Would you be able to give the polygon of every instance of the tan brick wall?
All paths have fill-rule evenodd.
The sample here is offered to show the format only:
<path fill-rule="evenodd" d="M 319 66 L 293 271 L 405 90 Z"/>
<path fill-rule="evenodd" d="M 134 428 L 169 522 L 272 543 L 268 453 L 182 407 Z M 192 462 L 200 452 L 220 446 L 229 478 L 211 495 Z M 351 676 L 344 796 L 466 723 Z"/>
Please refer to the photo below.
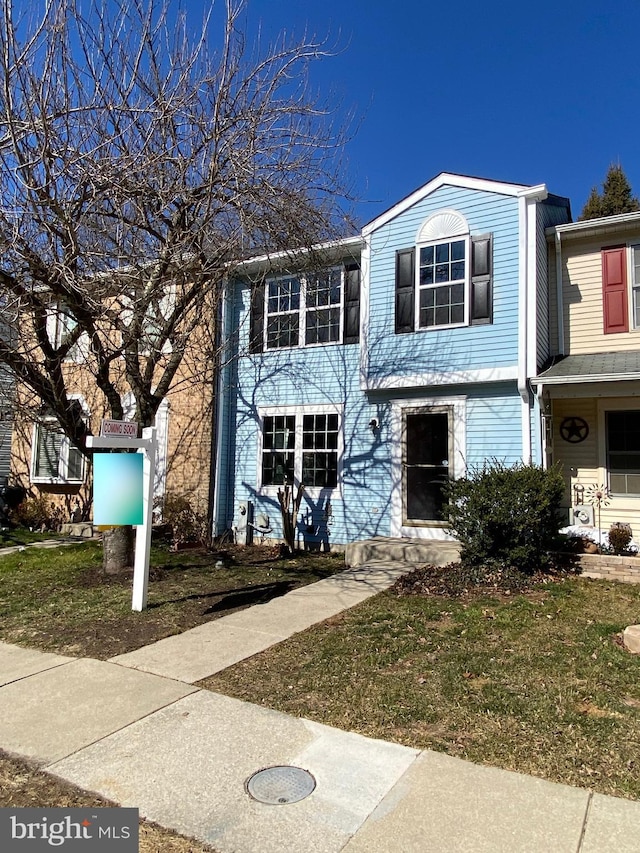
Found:
<path fill-rule="evenodd" d="M 209 330 L 203 328 L 192 335 L 189 348 L 175 377 L 168 395 L 167 464 L 166 493 L 188 497 L 197 511 L 205 514 L 208 508 L 212 427 L 213 380 L 214 368 L 211 353 Z M 12 478 L 27 488 L 31 496 L 48 495 L 69 513 L 78 502 L 88 511 L 90 504 L 90 477 L 83 485 L 33 484 L 30 479 L 31 449 L 33 434 L 33 421 L 29 414 L 37 412 L 40 403 L 26 388 L 19 389 L 18 412 L 15 419 L 12 446 Z M 67 374 L 67 386 L 69 394 L 81 394 L 90 412 L 91 431 L 96 436 L 99 432 L 101 418 L 112 416 L 106 399 L 98 387 L 89 366 L 70 363 L 65 367 Z M 122 369 L 118 384 L 122 398 L 129 390 Z"/>
<path fill-rule="evenodd" d="M 615 556 L 611 555 L 581 555 L 579 561 L 582 571 L 582 576 L 597 579 L 606 579 L 629 583 L 640 583 L 640 557 Z"/>

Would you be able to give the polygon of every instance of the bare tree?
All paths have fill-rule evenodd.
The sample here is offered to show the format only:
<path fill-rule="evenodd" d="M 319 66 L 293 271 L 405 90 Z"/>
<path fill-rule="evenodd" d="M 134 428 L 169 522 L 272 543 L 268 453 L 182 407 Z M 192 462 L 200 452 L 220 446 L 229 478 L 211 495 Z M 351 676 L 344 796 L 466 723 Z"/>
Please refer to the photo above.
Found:
<path fill-rule="evenodd" d="M 333 127 L 331 112 L 309 91 L 308 65 L 328 55 L 324 42 L 305 38 L 247 50 L 242 25 L 244 10 L 239 0 L 227 0 L 222 33 L 216 43 L 210 18 L 194 33 L 187 19 L 153 0 L 43 0 L 30 6 L 29 18 L 17 16 L 10 0 L 0 0 L 0 297 L 6 323 L 0 330 L 0 362 L 16 376 L 21 392 L 18 397 L 33 419 L 45 412 L 55 417 L 64 433 L 88 457 L 85 441 L 92 427 L 70 394 L 77 379 L 68 361 L 87 371 L 109 417 L 123 418 L 123 393 L 133 391 L 138 422 L 151 425 L 161 402 L 176 381 L 190 342 L 206 318 L 212 347 L 206 358 L 215 360 L 217 302 L 223 280 L 233 273 L 234 264 L 249 255 L 309 246 L 341 234 L 339 203 L 344 196 L 340 152 L 345 137 Z"/>

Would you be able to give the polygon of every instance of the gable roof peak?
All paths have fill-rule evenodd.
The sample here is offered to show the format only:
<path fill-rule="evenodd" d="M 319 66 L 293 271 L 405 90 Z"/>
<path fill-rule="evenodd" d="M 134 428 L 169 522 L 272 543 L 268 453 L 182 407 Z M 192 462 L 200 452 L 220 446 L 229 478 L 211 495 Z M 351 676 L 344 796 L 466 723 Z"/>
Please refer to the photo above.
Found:
<path fill-rule="evenodd" d="M 532 190 L 539 190 L 542 198 L 546 193 L 546 188 L 543 184 L 535 188 L 530 185 L 519 184 L 446 172 L 441 172 L 365 225 L 363 229 L 363 237 L 371 233 L 420 201 L 441 187 L 447 185 L 456 187 L 508 195 L 516 197 L 523 194 L 528 194 Z"/>

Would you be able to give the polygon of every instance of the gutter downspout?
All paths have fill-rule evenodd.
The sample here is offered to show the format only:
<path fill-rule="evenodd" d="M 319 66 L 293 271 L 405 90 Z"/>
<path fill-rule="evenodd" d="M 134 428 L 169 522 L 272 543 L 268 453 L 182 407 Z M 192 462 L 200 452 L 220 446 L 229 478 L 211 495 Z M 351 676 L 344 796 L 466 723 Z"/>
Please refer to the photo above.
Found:
<path fill-rule="evenodd" d="M 556 295 L 557 299 L 558 355 L 564 355 L 565 349 L 564 324 L 563 287 L 561 234 L 556 228 L 555 235 L 556 269 Z"/>
<path fill-rule="evenodd" d="M 225 411 L 224 382 L 225 366 L 227 358 L 228 338 L 226 331 L 228 308 L 228 285 L 225 279 L 222 288 L 222 298 L 219 316 L 219 324 L 216 336 L 217 380 L 215 384 L 215 398 L 213 402 L 213 414 L 211 447 L 210 478 L 212 498 L 211 503 L 211 530 L 214 537 L 219 535 L 225 530 L 220 530 L 219 519 L 221 483 L 221 479 L 218 462 L 219 462 L 223 436 Z"/>
<path fill-rule="evenodd" d="M 522 402 L 521 408 L 522 454 L 524 463 L 530 463 L 532 459 L 531 415 L 532 403 L 529 381 L 531 370 L 535 371 L 535 355 L 530 360 L 530 349 L 537 346 L 536 333 L 537 294 L 536 289 L 537 279 L 536 238 L 536 202 L 546 199 L 548 195 L 547 187 L 543 184 L 518 192 L 519 243 L 519 261 L 518 265 L 519 285 L 518 318 L 518 373 L 517 386 Z M 528 327 L 531 319 L 532 335 Z"/>

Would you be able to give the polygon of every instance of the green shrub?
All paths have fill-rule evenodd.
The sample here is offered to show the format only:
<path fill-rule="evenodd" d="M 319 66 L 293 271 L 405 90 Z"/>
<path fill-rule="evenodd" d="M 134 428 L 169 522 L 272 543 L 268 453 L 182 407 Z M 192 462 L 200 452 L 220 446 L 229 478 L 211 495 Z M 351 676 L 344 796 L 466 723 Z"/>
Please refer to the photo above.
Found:
<path fill-rule="evenodd" d="M 615 554 L 622 554 L 628 547 L 632 538 L 632 531 L 630 525 L 622 522 L 614 522 L 611 526 L 608 533 L 609 544 Z"/>
<path fill-rule="evenodd" d="M 191 503 L 187 497 L 170 493 L 165 496 L 162 506 L 162 521 L 170 527 L 172 532 L 172 540 L 174 544 L 191 543 L 197 543 L 202 544 L 208 542 L 208 528 L 206 515 L 194 510 Z"/>
<path fill-rule="evenodd" d="M 550 564 L 549 551 L 553 549 L 558 539 L 559 513 L 564 487 L 562 476 L 556 468 L 545 470 L 537 466 L 520 464 L 509 467 L 498 461 L 493 460 L 472 472 L 470 477 L 452 481 L 447 488 L 448 503 L 445 509 L 449 529 L 461 543 L 461 560 L 470 565 L 514 567 L 529 574 Z"/>

